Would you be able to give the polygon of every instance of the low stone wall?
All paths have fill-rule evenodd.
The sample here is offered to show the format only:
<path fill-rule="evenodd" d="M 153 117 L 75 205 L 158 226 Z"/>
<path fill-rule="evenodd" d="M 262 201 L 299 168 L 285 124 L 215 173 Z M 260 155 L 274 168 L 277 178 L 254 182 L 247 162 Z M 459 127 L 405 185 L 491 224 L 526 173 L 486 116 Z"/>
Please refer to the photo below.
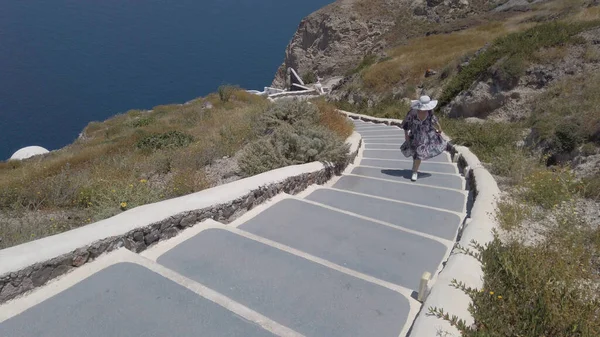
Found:
<path fill-rule="evenodd" d="M 474 322 L 473 318 L 468 309 L 471 301 L 468 295 L 451 285 L 453 279 L 462 282 L 468 287 L 478 289 L 483 286 L 483 273 L 481 264 L 474 258 L 455 248 L 446 262 L 444 267 L 440 272 L 426 297 L 421 310 L 413 324 L 409 337 L 427 337 L 438 336 L 442 330 L 441 336 L 461 336 L 460 332 L 447 322 L 434 316 L 428 314 L 429 308 L 436 307 L 442 309 L 451 316 L 455 315 L 471 326 Z M 473 240 L 484 246 L 493 240 L 493 229 L 497 227 L 496 216 L 496 206 L 500 191 L 496 182 L 491 174 L 468 148 L 451 144 L 451 139 L 444 135 L 449 141 L 448 149 L 454 162 L 458 165 L 460 172 L 463 173 L 474 201 L 458 239 L 458 244 L 463 247 L 470 247 Z M 369 122 L 400 126 L 403 121 L 394 119 L 384 119 L 340 111 L 348 117 Z"/>
<path fill-rule="evenodd" d="M 181 212 L 174 211 L 172 215 L 146 225 L 142 222 L 137 224 L 120 223 L 118 216 L 103 221 L 105 225 L 92 224 L 81 228 L 0 251 L 0 304 L 12 299 L 46 283 L 50 280 L 92 261 L 102 254 L 123 247 L 137 253 L 141 252 L 158 242 L 174 237 L 183 230 L 207 219 L 228 223 L 260 204 L 280 193 L 298 194 L 312 184 L 324 184 L 335 175 L 339 175 L 356 158 L 361 142 L 360 136 L 355 132 L 347 141 L 351 145 L 349 158 L 346 163 L 336 166 L 319 163 L 312 163 L 274 170 L 266 173 L 179 198 L 181 203 L 192 202 L 197 205 L 206 204 L 205 200 L 221 200 L 221 202 Z M 172 199 L 147 206 L 154 208 L 165 206 L 171 210 Z M 134 228 L 118 235 L 110 235 L 115 232 L 114 225 Z M 60 246 L 66 239 L 68 246 L 77 249 L 47 247 L 51 245 Z M 221 193 L 222 197 L 216 197 L 210 193 Z M 134 212 L 130 219 L 138 218 Z M 94 236 L 100 239 L 93 240 Z"/>
<path fill-rule="evenodd" d="M 311 90 L 293 91 L 288 91 L 280 93 L 277 93 L 269 95 L 269 98 L 275 100 L 279 99 L 284 98 L 292 97 L 309 95 L 312 96 L 319 96 L 319 93 L 315 90 L 317 89 L 309 89 Z"/>

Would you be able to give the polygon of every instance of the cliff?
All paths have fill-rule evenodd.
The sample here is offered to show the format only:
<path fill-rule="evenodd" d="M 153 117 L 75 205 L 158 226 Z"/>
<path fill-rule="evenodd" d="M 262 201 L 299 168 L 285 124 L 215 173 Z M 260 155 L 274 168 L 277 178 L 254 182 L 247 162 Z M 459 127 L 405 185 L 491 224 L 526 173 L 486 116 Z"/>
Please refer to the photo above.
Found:
<path fill-rule="evenodd" d="M 465 26 L 465 20 L 486 19 L 478 16 L 503 1 L 463 0 L 420 0 L 416 1 L 400 0 L 339 0 L 313 13 L 301 21 L 297 30 L 286 49 L 284 61 L 277 71 L 272 86 L 279 88 L 284 87 L 287 68 L 293 68 L 302 76 L 310 72 L 320 77 L 338 76 L 343 75 L 357 66 L 366 55 L 371 54 L 375 55 L 375 59 L 385 57 L 385 50 L 391 46 L 404 43 L 409 38 L 459 29 Z"/>
<path fill-rule="evenodd" d="M 301 76 L 308 72 L 312 72 L 321 77 L 342 73 L 349 68 L 366 53 L 381 51 L 384 47 L 384 43 L 378 43 L 382 34 L 393 25 L 393 21 L 382 18 L 375 20 L 363 20 L 357 15 L 354 4 L 356 0 L 340 0 L 313 13 L 301 21 L 297 30 L 285 51 L 285 60 L 278 70 L 272 85 L 280 88 L 284 86 L 286 70 L 290 67 L 296 69 Z"/>

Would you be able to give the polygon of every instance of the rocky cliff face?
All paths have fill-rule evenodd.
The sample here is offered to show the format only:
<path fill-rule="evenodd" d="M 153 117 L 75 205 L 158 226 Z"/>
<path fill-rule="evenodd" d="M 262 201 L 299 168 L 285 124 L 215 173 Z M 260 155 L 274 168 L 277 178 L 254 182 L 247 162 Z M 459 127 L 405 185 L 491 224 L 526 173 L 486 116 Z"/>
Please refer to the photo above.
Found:
<path fill-rule="evenodd" d="M 276 73 L 272 86 L 280 88 L 284 87 L 287 68 L 293 68 L 301 75 L 311 72 L 320 77 L 339 76 L 356 67 L 366 54 L 373 54 L 380 57 L 385 55 L 385 50 L 389 45 L 400 43 L 406 38 L 438 32 L 440 24 L 458 22 L 477 15 L 490 9 L 493 3 L 507 1 L 503 0 L 488 1 L 484 0 L 339 0 L 315 12 L 302 20 L 285 52 L 285 60 Z"/>
<path fill-rule="evenodd" d="M 320 77 L 339 75 L 356 64 L 356 62 L 369 52 L 377 53 L 382 51 L 385 45 L 380 37 L 395 24 L 392 20 L 384 18 L 367 19 L 358 14 L 355 6 L 356 0 L 339 0 L 334 3 L 319 10 L 301 21 L 297 30 L 285 51 L 285 61 L 279 68 L 272 85 L 281 88 L 285 85 L 285 77 L 287 68 L 293 68 L 301 75 L 311 71 Z"/>

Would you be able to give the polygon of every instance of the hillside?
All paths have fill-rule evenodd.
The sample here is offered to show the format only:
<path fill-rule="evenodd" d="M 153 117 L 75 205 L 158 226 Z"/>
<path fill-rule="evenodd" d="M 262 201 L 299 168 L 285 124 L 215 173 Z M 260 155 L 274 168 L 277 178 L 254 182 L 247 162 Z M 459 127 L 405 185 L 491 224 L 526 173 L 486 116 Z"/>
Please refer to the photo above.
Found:
<path fill-rule="evenodd" d="M 21 161 L 0 162 L 0 249 L 59 233 L 108 218 L 131 208 L 184 195 L 284 166 L 322 160 L 336 163 L 345 161 L 346 149 L 343 140 L 351 134 L 353 127 L 328 104 L 320 102 L 314 106 L 286 101 L 274 103 L 235 87 L 221 87 L 218 92 L 183 104 L 162 105 L 147 111 L 132 110 L 101 122 L 92 122 L 85 128 L 76 142 L 62 149 Z"/>
<path fill-rule="evenodd" d="M 408 101 L 426 93 L 441 102 L 436 112 L 441 118 L 442 127 L 455 144 L 469 146 L 495 177 L 504 193 L 496 211 L 500 229 L 491 245 L 462 247 L 482 262 L 485 275 L 483 290 L 454 285 L 471 296 L 475 325 L 467 326 L 442 308 L 429 308 L 430 313 L 450 322 L 466 336 L 600 336 L 598 291 L 600 286 L 600 96 L 600 2 L 595 0 L 557 0 L 552 1 L 433 1 L 408 3 L 400 1 L 339 1 L 305 19 L 288 47 L 284 64 L 276 76 L 274 84 L 279 84 L 284 66 L 294 67 L 301 73 L 344 77 L 331 93 L 329 100 L 344 110 L 380 117 L 402 119 L 409 109 Z"/>
<path fill-rule="evenodd" d="M 522 6 L 520 1 L 496 0 L 492 1 L 478 0 L 414 1 L 402 0 L 339 0 L 303 19 L 285 52 L 285 59 L 278 71 L 273 82 L 273 86 L 282 88 L 287 67 L 295 68 L 300 75 L 315 74 L 321 77 L 345 74 L 358 66 L 366 54 L 371 60 L 382 59 L 388 56 L 389 48 L 420 36 L 450 32 L 492 19 L 501 19 L 510 15 L 511 11 L 519 11 Z"/>
<path fill-rule="evenodd" d="M 443 308 L 423 308 L 431 314 L 450 322 L 467 337 L 544 336 L 600 337 L 600 143 L 600 0 L 418 0 L 339 0 L 303 19 L 285 52 L 285 60 L 274 77 L 273 86 L 282 86 L 288 66 L 307 78 L 343 76 L 327 98 L 312 102 L 283 101 L 275 103 L 235 87 L 220 87 L 217 92 L 187 103 L 158 106 L 148 111 L 130 111 L 101 122 L 90 122 L 75 143 L 57 151 L 22 161 L 0 162 L 0 249 L 69 230 L 107 218 L 134 207 L 180 196 L 284 166 L 319 161 L 337 164 L 347 161 L 348 145 L 343 142 L 353 131 L 353 125 L 335 108 L 378 117 L 402 119 L 409 108 L 408 102 L 425 93 L 441 101 L 436 113 L 453 144 L 468 146 L 495 177 L 502 191 L 497 210 L 498 229 L 491 244 L 458 247 L 481 262 L 485 276 L 482 289 L 471 289 L 459 283 L 454 286 L 469 295 L 475 324 L 468 326 Z"/>

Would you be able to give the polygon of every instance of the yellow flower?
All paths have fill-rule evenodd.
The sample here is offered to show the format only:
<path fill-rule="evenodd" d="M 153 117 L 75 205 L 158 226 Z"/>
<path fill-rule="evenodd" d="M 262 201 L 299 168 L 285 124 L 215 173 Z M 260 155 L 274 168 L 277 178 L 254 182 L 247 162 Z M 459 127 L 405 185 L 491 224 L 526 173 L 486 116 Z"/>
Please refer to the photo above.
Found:
<path fill-rule="evenodd" d="M 91 219 L 88 218 L 88 222 L 91 222 Z"/>
<path fill-rule="evenodd" d="M 491 294 L 489 295 L 494 295 L 494 292 L 492 291 L 488 292 Z"/>
<path fill-rule="evenodd" d="M 146 179 L 142 179 L 141 178 L 140 183 L 145 183 L 148 181 Z"/>
<path fill-rule="evenodd" d="M 498 296 L 498 299 L 502 299 L 502 296 Z"/>
<path fill-rule="evenodd" d="M 120 204 L 121 208 L 126 208 L 127 207 L 127 203 L 125 202 L 123 202 Z"/>
<path fill-rule="evenodd" d="M 117 191 L 114 189 L 113 188 L 112 193 L 115 193 Z"/>
<path fill-rule="evenodd" d="M 130 184 L 129 187 L 133 187 L 133 184 Z"/>

